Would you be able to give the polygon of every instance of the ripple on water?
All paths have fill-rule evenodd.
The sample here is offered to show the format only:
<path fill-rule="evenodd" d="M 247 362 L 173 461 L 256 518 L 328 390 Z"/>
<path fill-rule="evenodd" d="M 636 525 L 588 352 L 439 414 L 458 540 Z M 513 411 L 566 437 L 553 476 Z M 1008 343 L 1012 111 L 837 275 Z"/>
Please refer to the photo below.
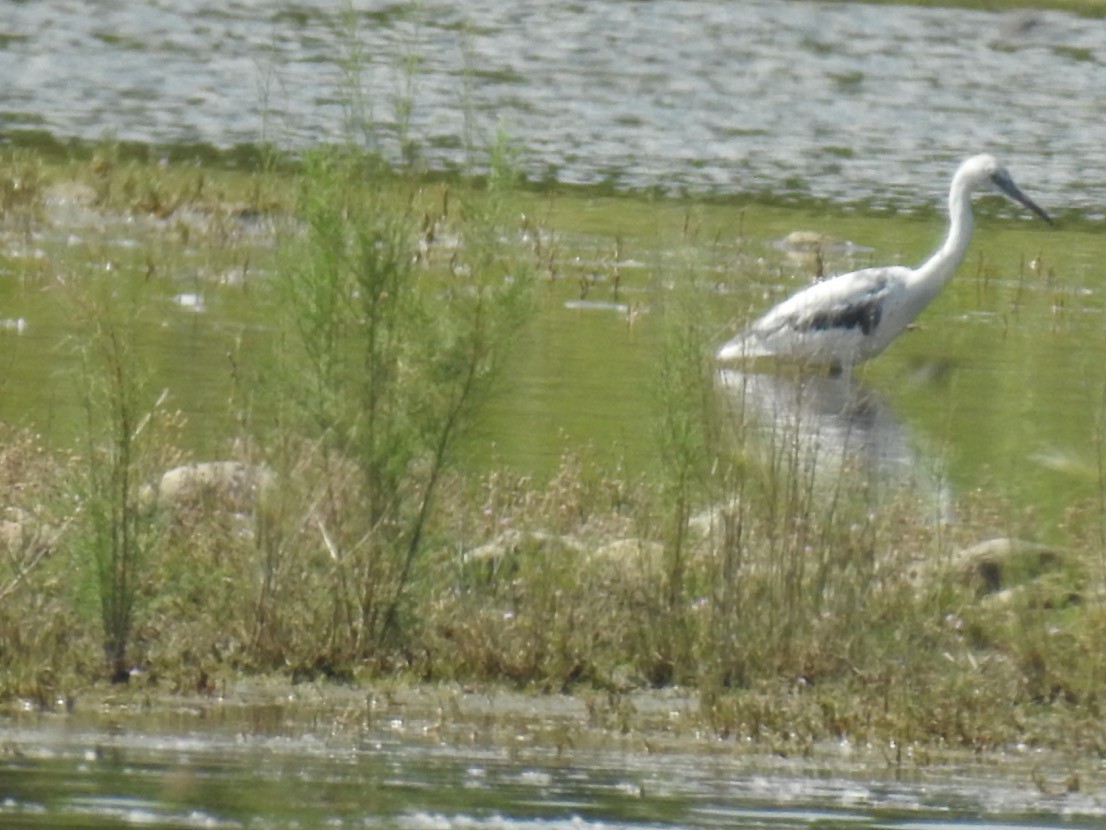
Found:
<path fill-rule="evenodd" d="M 5 788 L 0 814 L 29 828 L 57 826 L 58 822 L 123 823 L 155 827 L 225 827 L 382 826 L 463 828 L 866 827 L 911 830 L 1092 827 L 1106 812 L 1094 795 L 1099 782 L 1086 780 L 1086 791 L 1049 796 L 1023 784 L 1029 768 L 1051 770 L 1052 762 L 1039 753 L 981 765 L 977 759 L 896 770 L 858 750 L 816 746 L 809 760 L 731 753 L 714 740 L 646 754 L 628 750 L 620 736 L 594 737 L 595 746 L 556 749 L 533 739 L 544 730 L 575 722 L 563 700 L 503 695 L 462 697 L 452 727 L 470 739 L 458 742 L 428 725 L 440 724 L 437 704 L 424 711 L 416 695 L 393 704 L 404 713 L 405 732 L 397 735 L 385 710 L 376 728 L 367 722 L 345 735 L 325 708 L 291 706 L 275 719 L 274 704 L 261 704 L 262 720 L 251 706 L 204 701 L 194 713 L 148 710 L 114 713 L 104 725 L 78 715 L 43 724 L 40 716 L 28 714 L 29 726 L 0 725 L 0 776 Z M 486 706 L 494 702 L 521 718 L 505 743 L 480 737 L 487 722 Z M 640 695 L 640 710 L 672 708 L 674 700 Z M 335 699 L 357 694 L 337 689 Z M 276 732 L 257 724 L 273 720 Z"/>
<path fill-rule="evenodd" d="M 412 12 L 394 7 L 360 12 L 355 34 L 363 58 L 357 72 L 374 116 L 387 126 L 395 120 L 396 97 L 412 96 L 409 132 L 429 166 L 454 169 L 500 125 L 521 144 L 530 173 L 582 184 L 613 183 L 620 187 L 723 193 L 753 192 L 910 206 L 943 202 L 945 173 L 968 152 L 991 148 L 1016 169 L 1033 170 L 1034 191 L 1045 204 L 1094 210 L 1106 200 L 1106 180 L 1085 171 L 1106 168 L 1106 148 L 1099 139 L 1100 114 L 1106 106 L 1106 47 L 1097 24 L 1061 12 L 1002 14 L 965 10 L 818 4 L 796 7 L 782 0 L 722 4 L 705 0 L 663 0 L 643 6 L 608 0 L 585 4 L 431 0 Z M 224 147 L 270 140 L 301 147 L 337 137 L 350 77 L 340 66 L 352 31 L 339 13 L 307 3 L 273 14 L 267 5 L 187 0 L 172 4 L 101 4 L 53 1 L 11 5 L 0 47 L 0 128 L 43 128 L 58 136 L 98 140 L 104 135 L 161 145 L 196 141 Z M 390 125 L 379 138 L 400 154 Z M 416 56 L 413 75 L 402 68 Z"/>

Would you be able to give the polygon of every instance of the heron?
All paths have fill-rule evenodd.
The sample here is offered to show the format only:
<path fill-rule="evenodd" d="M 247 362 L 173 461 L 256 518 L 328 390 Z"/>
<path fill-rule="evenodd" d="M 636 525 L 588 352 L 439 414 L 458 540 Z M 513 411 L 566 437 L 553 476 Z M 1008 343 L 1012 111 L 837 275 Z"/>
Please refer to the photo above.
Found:
<path fill-rule="evenodd" d="M 835 374 L 878 355 L 918 316 L 955 272 L 966 252 L 973 226 L 971 195 L 978 190 L 994 189 L 1015 200 L 1051 225 L 1050 216 L 1019 189 L 1006 169 L 990 154 L 979 154 L 964 160 L 953 177 L 949 195 L 949 230 L 942 246 L 917 269 L 904 266 L 872 267 L 831 277 L 800 290 L 753 322 L 741 334 L 725 343 L 717 353 L 718 361 L 743 361 L 766 356 L 812 365 L 827 365 Z"/>

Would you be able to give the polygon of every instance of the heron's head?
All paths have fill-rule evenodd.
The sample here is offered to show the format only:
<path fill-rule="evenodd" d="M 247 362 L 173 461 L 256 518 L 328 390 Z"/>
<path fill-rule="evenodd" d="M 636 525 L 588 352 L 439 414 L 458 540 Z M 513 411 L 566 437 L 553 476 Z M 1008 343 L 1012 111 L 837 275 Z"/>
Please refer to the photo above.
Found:
<path fill-rule="evenodd" d="M 991 154 L 979 154 L 968 159 L 961 164 L 954 179 L 954 185 L 959 180 L 967 191 L 990 189 L 1000 192 L 1023 205 L 1051 225 L 1052 221 L 1048 214 L 1021 191 L 1014 182 L 1008 171 Z"/>

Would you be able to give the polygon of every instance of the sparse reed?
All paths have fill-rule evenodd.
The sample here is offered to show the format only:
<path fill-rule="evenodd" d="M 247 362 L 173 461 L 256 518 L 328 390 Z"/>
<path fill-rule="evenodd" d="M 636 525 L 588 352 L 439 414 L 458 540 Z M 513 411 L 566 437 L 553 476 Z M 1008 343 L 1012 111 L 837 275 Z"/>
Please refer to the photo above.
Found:
<path fill-rule="evenodd" d="M 126 681 L 132 666 L 128 653 L 142 598 L 146 566 L 161 537 L 156 515 L 143 501 L 142 492 L 170 462 L 173 452 L 162 429 L 170 417 L 165 408 L 165 392 L 151 388 L 140 352 L 141 293 L 118 299 L 119 288 L 88 278 L 95 284 L 80 295 L 76 304 L 80 332 L 75 342 L 80 358 L 79 382 L 85 418 L 84 444 L 77 462 L 81 496 L 76 531 L 71 539 L 78 557 L 92 569 L 103 634 L 103 648 L 112 681 Z"/>

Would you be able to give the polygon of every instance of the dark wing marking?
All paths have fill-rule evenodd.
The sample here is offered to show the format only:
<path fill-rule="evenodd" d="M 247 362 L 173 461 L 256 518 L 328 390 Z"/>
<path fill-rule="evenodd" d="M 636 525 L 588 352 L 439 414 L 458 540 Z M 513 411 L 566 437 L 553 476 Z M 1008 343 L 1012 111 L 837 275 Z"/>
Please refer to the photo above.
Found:
<path fill-rule="evenodd" d="M 881 320 L 883 311 L 883 302 L 887 294 L 888 281 L 884 276 L 872 283 L 868 290 L 849 301 L 814 310 L 793 319 L 792 326 L 796 331 L 823 331 L 837 328 L 850 329 L 859 328 L 864 336 L 871 335 L 877 328 Z"/>
<path fill-rule="evenodd" d="M 806 330 L 826 330 L 834 328 L 852 329 L 859 327 L 864 335 L 870 335 L 879 324 L 882 314 L 882 297 L 877 297 L 860 303 L 815 313 L 804 321 Z"/>

